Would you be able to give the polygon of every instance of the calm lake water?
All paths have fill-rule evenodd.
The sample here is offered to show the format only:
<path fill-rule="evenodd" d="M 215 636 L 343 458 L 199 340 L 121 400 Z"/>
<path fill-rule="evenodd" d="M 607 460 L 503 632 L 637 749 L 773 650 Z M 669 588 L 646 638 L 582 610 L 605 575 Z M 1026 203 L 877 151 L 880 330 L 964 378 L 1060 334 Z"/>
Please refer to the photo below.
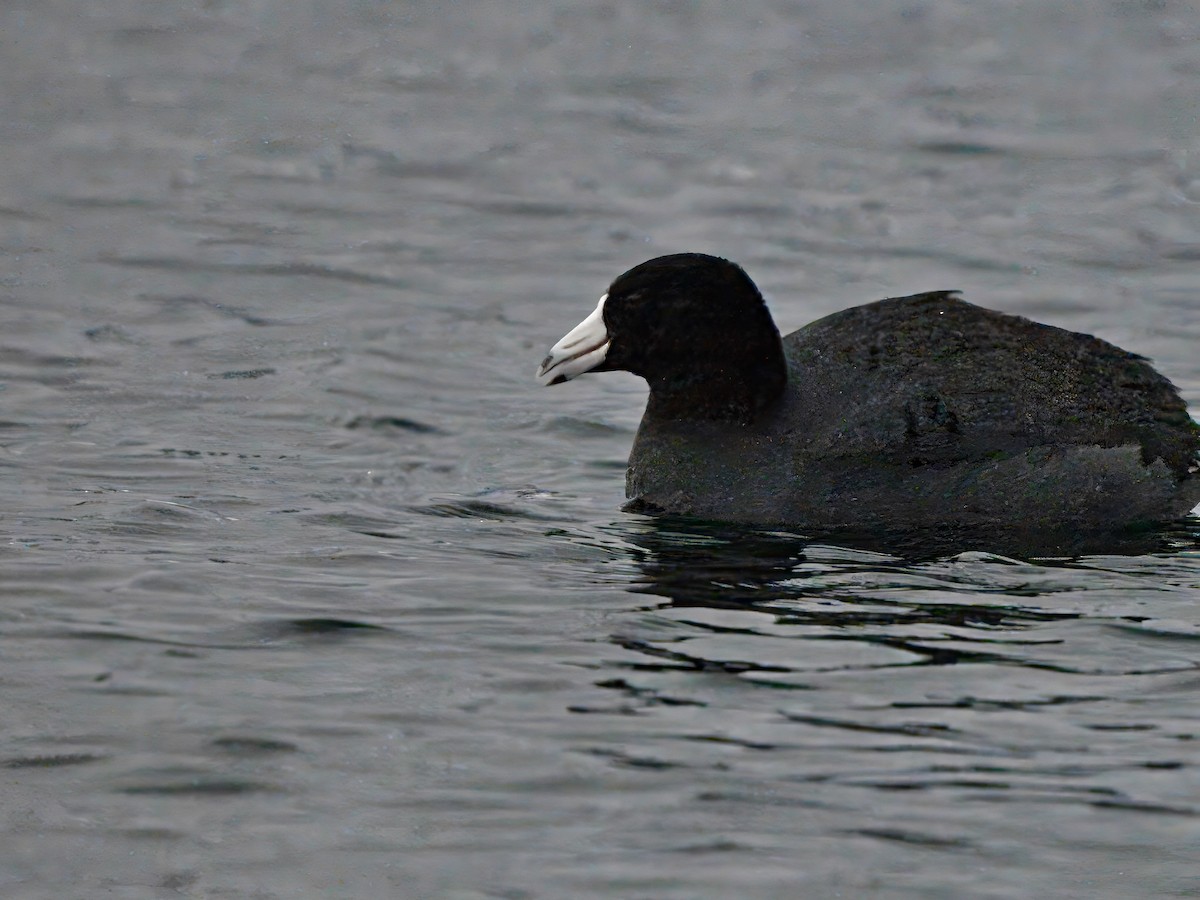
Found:
<path fill-rule="evenodd" d="M 0 5 L 0 624 L 0 894 L 6 898 L 425 898 L 1168 897 L 1200 894 L 1200 524 L 1103 555 L 839 548 L 792 534 L 663 522 L 621 512 L 624 462 L 645 400 L 642 382 L 614 374 L 543 390 L 532 374 L 545 349 L 588 312 L 614 275 L 652 255 L 690 249 L 740 260 L 764 289 L 785 332 L 841 307 L 920 290 L 959 288 L 974 302 L 1092 333 L 1149 356 L 1200 409 L 1200 18 L 1187 0 L 847 3 L 822 0 L 379 3 L 16 0 Z"/>

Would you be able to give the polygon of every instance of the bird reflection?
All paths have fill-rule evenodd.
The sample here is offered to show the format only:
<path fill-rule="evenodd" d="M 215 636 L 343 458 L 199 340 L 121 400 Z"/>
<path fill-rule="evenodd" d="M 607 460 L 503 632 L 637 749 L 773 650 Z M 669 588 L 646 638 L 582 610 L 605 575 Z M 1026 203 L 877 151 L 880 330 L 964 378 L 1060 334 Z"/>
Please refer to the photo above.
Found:
<path fill-rule="evenodd" d="M 645 519 L 623 535 L 632 546 L 642 577 L 634 590 L 670 599 L 672 605 L 741 608 L 761 602 L 812 597 L 816 586 L 809 581 L 814 568 L 823 572 L 833 562 L 843 574 L 857 568 L 875 573 L 888 568 L 902 571 L 969 552 L 982 553 L 1013 561 L 1034 560 L 1041 566 L 1070 565 L 1080 557 L 1099 554 L 1133 556 L 1200 547 L 1200 519 L 1192 518 L 1171 529 L 1138 533 L 1086 534 L 1007 531 L 987 533 L 956 530 L 873 533 L 807 533 L 767 530 L 680 518 Z M 821 563 L 806 566 L 815 549 Z"/>

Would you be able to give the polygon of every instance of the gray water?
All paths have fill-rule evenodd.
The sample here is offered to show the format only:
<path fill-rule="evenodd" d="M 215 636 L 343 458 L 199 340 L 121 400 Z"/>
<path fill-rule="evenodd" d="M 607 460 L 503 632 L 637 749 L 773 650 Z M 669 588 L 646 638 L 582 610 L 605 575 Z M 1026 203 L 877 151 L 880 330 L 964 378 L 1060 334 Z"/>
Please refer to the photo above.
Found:
<path fill-rule="evenodd" d="M 594 376 L 548 391 L 532 379 L 537 361 L 623 269 L 656 254 L 693 249 L 738 259 L 762 285 L 785 332 L 841 307 L 917 290 L 960 288 L 972 301 L 1100 336 L 1148 356 L 1200 408 L 1199 16 L 1187 0 L 994 3 L 703 2 L 170 2 L 17 0 L 0 5 L 0 894 L 6 898 L 474 898 L 1115 897 L 1200 895 L 1200 553 L 1193 525 L 1104 555 L 842 549 L 794 534 L 717 528 L 622 514 L 623 468 L 646 392 L 631 376 Z"/>

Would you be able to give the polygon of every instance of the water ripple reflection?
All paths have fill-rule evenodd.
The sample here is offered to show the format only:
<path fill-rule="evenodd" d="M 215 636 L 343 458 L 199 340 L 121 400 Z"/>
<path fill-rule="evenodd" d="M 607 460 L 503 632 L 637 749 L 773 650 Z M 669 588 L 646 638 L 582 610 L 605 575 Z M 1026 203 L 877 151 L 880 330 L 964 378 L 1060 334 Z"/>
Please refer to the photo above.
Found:
<path fill-rule="evenodd" d="M 570 712 L 607 721 L 608 737 L 579 749 L 618 767 L 666 774 L 678 769 L 721 772 L 726 788 L 697 794 L 694 803 L 760 807 L 765 799 L 747 785 L 768 777 L 776 803 L 843 810 L 873 808 L 876 824 L 846 830 L 869 839 L 955 851 L 997 852 L 1001 833 L 1019 834 L 1030 805 L 1061 807 L 1046 820 L 1064 822 L 1078 808 L 1196 820 L 1200 806 L 1179 789 L 1195 784 L 1193 743 L 1200 735 L 1200 717 L 1180 718 L 1171 698 L 1192 688 L 1200 677 L 1195 627 L 1170 622 L 1172 609 L 1190 609 L 1197 596 L 1200 571 L 1174 557 L 1084 557 L 1036 563 L 975 552 L 915 562 L 888 555 L 807 542 L 794 534 L 738 532 L 677 522 L 631 524 L 623 534 L 636 565 L 637 591 L 661 601 L 625 611 L 609 641 L 621 653 L 606 661 L 594 686 L 610 696 L 572 705 Z M 989 817 L 991 836 L 980 838 L 975 816 Z M 804 786 L 804 794 L 784 801 L 786 783 Z"/>

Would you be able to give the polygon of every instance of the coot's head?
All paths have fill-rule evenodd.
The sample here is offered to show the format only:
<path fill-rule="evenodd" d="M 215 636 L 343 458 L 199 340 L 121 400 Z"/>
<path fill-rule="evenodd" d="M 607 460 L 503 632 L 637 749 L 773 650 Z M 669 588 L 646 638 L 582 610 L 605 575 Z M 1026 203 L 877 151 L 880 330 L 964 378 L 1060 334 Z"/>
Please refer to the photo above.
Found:
<path fill-rule="evenodd" d="M 692 253 L 664 256 L 639 264 L 616 279 L 588 317 L 554 345 L 539 367 L 536 376 L 546 385 L 557 384 L 589 371 L 623 370 L 644 377 L 651 386 L 650 412 L 671 418 L 748 419 L 778 397 L 787 378 L 780 337 L 757 287 L 739 266 L 722 258 Z"/>

